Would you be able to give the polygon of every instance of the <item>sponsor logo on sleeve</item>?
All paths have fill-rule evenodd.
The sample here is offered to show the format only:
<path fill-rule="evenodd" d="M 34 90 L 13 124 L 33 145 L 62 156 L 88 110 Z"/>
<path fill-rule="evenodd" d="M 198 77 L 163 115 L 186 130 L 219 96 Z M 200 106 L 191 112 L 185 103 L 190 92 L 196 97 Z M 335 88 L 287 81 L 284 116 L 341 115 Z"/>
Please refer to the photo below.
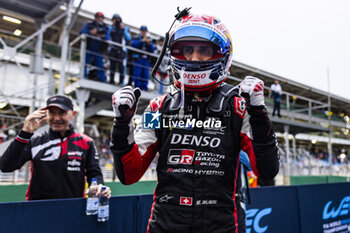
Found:
<path fill-rule="evenodd" d="M 244 117 L 245 109 L 245 100 L 241 97 L 236 97 L 234 100 L 234 110 L 236 114 L 242 118 Z"/>

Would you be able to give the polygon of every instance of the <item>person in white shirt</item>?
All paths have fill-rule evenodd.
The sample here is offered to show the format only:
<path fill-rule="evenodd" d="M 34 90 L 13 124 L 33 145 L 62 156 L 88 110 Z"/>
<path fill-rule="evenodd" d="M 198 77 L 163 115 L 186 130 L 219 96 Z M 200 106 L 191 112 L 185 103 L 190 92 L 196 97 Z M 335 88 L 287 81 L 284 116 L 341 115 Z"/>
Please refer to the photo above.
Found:
<path fill-rule="evenodd" d="M 280 107 L 282 91 L 281 85 L 280 85 L 278 80 L 276 80 L 275 79 L 274 84 L 271 85 L 272 96 L 274 100 L 274 104 L 272 116 L 275 116 L 275 112 L 277 111 L 277 114 L 280 119 L 281 117 L 280 111 Z"/>

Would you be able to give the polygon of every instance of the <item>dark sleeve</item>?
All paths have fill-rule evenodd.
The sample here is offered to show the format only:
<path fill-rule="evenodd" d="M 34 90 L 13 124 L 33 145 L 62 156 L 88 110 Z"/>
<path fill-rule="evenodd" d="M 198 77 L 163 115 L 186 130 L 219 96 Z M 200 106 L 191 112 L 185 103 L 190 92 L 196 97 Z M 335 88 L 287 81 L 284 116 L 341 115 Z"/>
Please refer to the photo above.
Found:
<path fill-rule="evenodd" d="M 147 46 L 147 48 L 148 46 L 147 51 L 152 52 L 154 52 L 155 48 L 153 43 L 152 43 Z"/>
<path fill-rule="evenodd" d="M 277 142 L 272 124 L 269 118 L 265 107 L 259 106 L 248 106 L 247 110 L 250 116 L 249 122 L 250 124 L 253 136 L 253 140 L 252 143 L 257 163 L 257 167 L 262 178 L 269 179 L 274 178 L 277 174 L 279 170 L 279 156 Z"/>
<path fill-rule="evenodd" d="M 101 169 L 99 165 L 99 160 L 98 153 L 97 153 L 95 145 L 93 141 L 90 141 L 88 142 L 89 146 L 89 150 L 87 154 L 86 173 L 87 181 L 89 185 L 90 186 L 92 178 L 97 178 L 97 183 L 100 184 L 104 184 L 103 177 Z"/>
<path fill-rule="evenodd" d="M 136 48 L 140 48 L 141 47 L 141 43 L 139 39 L 135 38 L 133 38 L 132 41 L 131 46 Z"/>
<path fill-rule="evenodd" d="M 113 154 L 114 160 L 114 164 L 117 176 L 121 183 L 126 184 L 125 180 L 124 169 L 123 164 L 121 158 L 130 151 L 131 151 L 132 147 L 133 147 L 134 141 L 133 142 L 129 144 L 128 139 L 127 139 L 130 133 L 133 129 L 134 128 L 130 129 L 130 121 L 123 121 L 115 119 L 114 118 L 114 122 L 111 134 L 111 141 L 110 148 Z"/>
<path fill-rule="evenodd" d="M 90 33 L 89 28 L 89 24 L 87 23 L 85 24 L 84 25 L 80 31 L 79 35 L 80 34 L 89 34 Z"/>
<path fill-rule="evenodd" d="M 20 131 L 19 133 L 13 141 L 9 146 L 0 159 L 0 170 L 3 172 L 11 172 L 22 167 L 24 163 L 30 160 L 31 160 L 31 151 L 30 138 L 31 138 L 33 134 L 32 133 L 28 133 L 24 131 Z"/>
<path fill-rule="evenodd" d="M 134 142 L 133 128 L 131 120 L 120 120 L 114 119 L 114 122 L 111 134 L 111 143 L 110 148 L 113 153 L 113 155 L 117 157 L 121 157 L 132 149 Z M 131 137 L 132 141 L 129 140 Z M 132 134 L 131 136 L 129 135 Z"/>
<path fill-rule="evenodd" d="M 107 40 L 109 40 L 109 36 L 108 33 L 109 29 L 106 24 L 105 26 L 104 24 L 104 32 L 105 30 L 104 35 L 102 39 Z"/>
<path fill-rule="evenodd" d="M 113 26 L 111 26 L 107 28 L 107 31 L 105 37 L 106 40 L 112 40 L 111 35 L 112 29 L 113 31 Z"/>

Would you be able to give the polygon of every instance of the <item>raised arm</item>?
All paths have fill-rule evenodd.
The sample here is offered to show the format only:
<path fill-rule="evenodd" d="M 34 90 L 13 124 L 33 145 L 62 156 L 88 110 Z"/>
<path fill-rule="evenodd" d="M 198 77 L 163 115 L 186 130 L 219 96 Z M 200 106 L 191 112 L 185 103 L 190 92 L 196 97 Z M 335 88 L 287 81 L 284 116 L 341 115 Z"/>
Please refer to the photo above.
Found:
<path fill-rule="evenodd" d="M 264 98 L 264 82 L 254 77 L 249 76 L 244 79 L 240 85 L 240 93 L 246 100 L 247 112 L 244 117 L 243 121 L 243 125 L 241 133 L 241 147 L 249 156 L 251 165 L 253 170 L 256 175 L 267 179 L 271 179 L 275 177 L 279 170 L 279 157 L 277 143 L 271 121 L 270 121 L 265 107 Z"/>
<path fill-rule="evenodd" d="M 0 168 L 2 172 L 11 172 L 22 167 L 22 166 L 26 161 L 31 160 L 30 140 L 35 130 L 41 127 L 47 120 L 46 114 L 46 110 L 40 108 L 27 116 L 25 119 L 24 124 L 22 129 L 11 144 L 9 146 L 0 159 Z"/>
<path fill-rule="evenodd" d="M 134 90 L 129 86 L 121 89 L 112 95 L 112 100 L 113 108 L 116 116 L 114 122 L 111 138 L 111 150 L 113 154 L 115 166 L 118 178 L 124 184 L 132 184 L 138 181 L 145 172 L 155 156 L 158 149 L 158 142 L 154 130 L 150 129 L 142 129 L 142 122 L 134 134 L 134 125 L 132 118 L 136 110 L 141 91 L 137 88 Z"/>

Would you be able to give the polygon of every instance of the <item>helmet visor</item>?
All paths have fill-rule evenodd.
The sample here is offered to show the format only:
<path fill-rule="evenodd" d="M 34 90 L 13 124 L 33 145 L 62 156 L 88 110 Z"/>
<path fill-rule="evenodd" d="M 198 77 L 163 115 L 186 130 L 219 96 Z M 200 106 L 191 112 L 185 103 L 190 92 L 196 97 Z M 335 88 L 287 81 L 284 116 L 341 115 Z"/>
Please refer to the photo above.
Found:
<path fill-rule="evenodd" d="M 222 52 L 222 53 L 231 52 L 231 43 L 229 37 L 228 39 L 228 34 L 223 34 L 225 33 L 221 32 L 213 27 L 210 29 L 203 26 L 183 26 L 183 27 L 176 30 L 175 30 L 171 36 L 169 44 L 170 48 L 174 42 L 175 43 L 181 41 L 189 41 L 191 40 L 187 38 L 197 38 L 198 40 L 202 40 L 211 42 L 215 44 L 221 48 Z M 196 23 L 199 24 L 201 23 Z M 207 24 L 202 24 L 205 25 Z"/>
<path fill-rule="evenodd" d="M 182 60 L 197 61 L 201 61 L 214 60 L 223 57 L 223 55 L 219 47 L 213 43 L 208 41 L 179 41 L 181 42 L 176 42 L 171 48 L 171 55 L 176 58 Z"/>

